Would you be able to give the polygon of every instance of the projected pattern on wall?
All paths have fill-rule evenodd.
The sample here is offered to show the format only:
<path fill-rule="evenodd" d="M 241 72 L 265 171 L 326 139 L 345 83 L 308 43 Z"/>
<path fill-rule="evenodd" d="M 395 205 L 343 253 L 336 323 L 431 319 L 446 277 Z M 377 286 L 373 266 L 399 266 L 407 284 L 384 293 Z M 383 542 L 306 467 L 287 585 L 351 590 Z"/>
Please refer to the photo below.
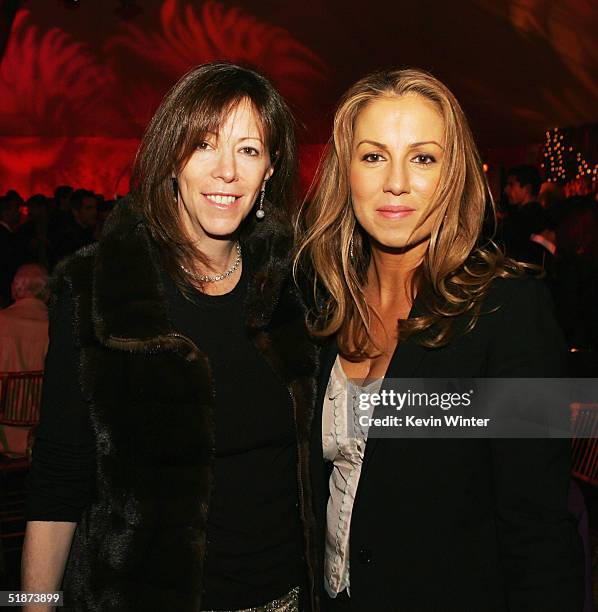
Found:
<path fill-rule="evenodd" d="M 121 21 L 98 51 L 57 28 L 44 31 L 34 24 L 29 10 L 22 10 L 17 14 L 0 69 L 0 129 L 2 134 L 0 152 L 0 189 L 15 188 L 25 195 L 37 192 L 52 193 L 57 184 L 84 186 L 111 197 L 127 191 L 132 161 L 144 128 L 165 93 L 181 75 L 197 64 L 213 60 L 229 60 L 256 68 L 268 75 L 292 105 L 309 106 L 312 93 L 323 86 L 327 75 L 326 65 L 317 55 L 283 29 L 265 22 L 236 7 L 227 7 L 213 0 L 202 2 L 166 0 L 150 27 L 141 27 L 133 21 Z"/>

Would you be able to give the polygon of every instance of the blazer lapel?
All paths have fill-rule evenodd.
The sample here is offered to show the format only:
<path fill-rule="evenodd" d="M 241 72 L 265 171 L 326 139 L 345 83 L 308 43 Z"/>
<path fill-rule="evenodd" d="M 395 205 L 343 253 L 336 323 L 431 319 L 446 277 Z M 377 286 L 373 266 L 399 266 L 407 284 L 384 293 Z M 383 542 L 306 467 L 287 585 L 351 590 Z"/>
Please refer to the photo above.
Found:
<path fill-rule="evenodd" d="M 390 379 L 410 378 L 415 377 L 417 371 L 426 353 L 427 349 L 417 342 L 417 333 L 398 343 L 390 362 L 381 387 L 381 391 L 391 389 Z M 362 474 L 366 470 L 369 463 L 376 450 L 377 446 L 379 442 L 379 438 L 368 438 L 366 445 L 362 467 Z M 421 313 L 421 305 L 416 298 L 409 315 L 410 319 Z M 373 413 L 374 418 L 380 412 L 380 408 L 376 407 Z"/>
<path fill-rule="evenodd" d="M 390 389 L 389 379 L 404 378 L 413 378 L 416 373 L 426 353 L 427 349 L 417 342 L 416 334 L 399 343 L 394 352 L 385 375 L 381 390 Z M 338 345 L 335 336 L 325 346 L 321 355 L 321 366 L 318 384 L 318 393 L 315 417 L 312 433 L 312 443 L 320 450 L 322 443 L 322 419 L 323 403 L 331 370 L 338 353 Z M 361 471 L 364 472 L 374 453 L 379 442 L 379 438 L 370 438 L 367 442 Z M 421 305 L 416 297 L 408 318 L 414 317 L 421 313 Z M 321 449 L 318 456 L 321 456 Z"/>
<path fill-rule="evenodd" d="M 332 336 L 324 345 L 321 355 L 321 361 L 318 384 L 318 406 L 320 417 L 322 413 L 323 403 L 330 375 L 335 361 L 338 354 L 338 346 L 336 336 Z M 321 431 L 321 422 L 320 424 L 320 433 Z"/>

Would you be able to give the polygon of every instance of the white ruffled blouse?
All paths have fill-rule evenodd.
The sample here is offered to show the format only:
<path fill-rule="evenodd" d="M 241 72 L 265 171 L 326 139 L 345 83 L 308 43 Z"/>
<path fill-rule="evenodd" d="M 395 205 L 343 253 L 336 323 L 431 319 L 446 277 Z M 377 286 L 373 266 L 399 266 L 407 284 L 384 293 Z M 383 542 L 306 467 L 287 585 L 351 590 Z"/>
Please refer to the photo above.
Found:
<path fill-rule="evenodd" d="M 349 592 L 349 535 L 352 510 L 358 485 L 367 438 L 367 427 L 360 426 L 359 415 L 371 415 L 371 407 L 367 412 L 358 408 L 358 397 L 360 393 L 378 393 L 383 379 L 376 380 L 362 387 L 355 384 L 346 377 L 338 356 L 332 369 L 323 405 L 322 430 L 324 459 L 333 463 L 333 468 L 329 483 L 330 495 L 327 508 L 327 526 L 325 556 L 325 589 L 332 598 L 345 589 Z"/>

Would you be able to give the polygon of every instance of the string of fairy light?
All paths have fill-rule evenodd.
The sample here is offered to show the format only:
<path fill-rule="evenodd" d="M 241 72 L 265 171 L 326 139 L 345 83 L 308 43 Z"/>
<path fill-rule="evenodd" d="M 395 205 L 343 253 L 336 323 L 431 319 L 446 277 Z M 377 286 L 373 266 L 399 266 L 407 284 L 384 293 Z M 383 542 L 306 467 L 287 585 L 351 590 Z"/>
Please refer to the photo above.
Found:
<path fill-rule="evenodd" d="M 598 163 L 593 166 L 584 158 L 582 153 L 566 141 L 566 133 L 557 127 L 552 130 L 546 131 L 546 140 L 544 146 L 544 161 L 541 165 L 545 172 L 548 181 L 563 184 L 578 180 L 590 180 L 594 189 L 598 178 Z"/>

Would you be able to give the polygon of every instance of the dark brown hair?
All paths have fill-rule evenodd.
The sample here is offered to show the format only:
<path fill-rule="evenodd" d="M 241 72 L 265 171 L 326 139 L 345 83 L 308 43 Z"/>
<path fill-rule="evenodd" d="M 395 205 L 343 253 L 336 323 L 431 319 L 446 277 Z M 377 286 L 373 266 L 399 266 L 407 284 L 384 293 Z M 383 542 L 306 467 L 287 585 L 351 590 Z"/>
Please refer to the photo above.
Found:
<path fill-rule="evenodd" d="M 194 269 L 193 260 L 207 261 L 184 231 L 171 176 L 178 174 L 208 132 L 217 133 L 231 111 L 240 103 L 248 101 L 255 111 L 275 170 L 266 184 L 266 199 L 274 206 L 291 211 L 294 206 L 297 156 L 293 117 L 283 98 L 265 77 L 252 70 L 229 63 L 217 62 L 202 65 L 185 74 L 166 95 L 147 127 L 135 160 L 132 179 L 135 196 L 134 201 L 144 215 L 154 238 L 158 245 L 167 271 L 179 287 L 183 288 L 191 282 L 180 266 Z"/>

